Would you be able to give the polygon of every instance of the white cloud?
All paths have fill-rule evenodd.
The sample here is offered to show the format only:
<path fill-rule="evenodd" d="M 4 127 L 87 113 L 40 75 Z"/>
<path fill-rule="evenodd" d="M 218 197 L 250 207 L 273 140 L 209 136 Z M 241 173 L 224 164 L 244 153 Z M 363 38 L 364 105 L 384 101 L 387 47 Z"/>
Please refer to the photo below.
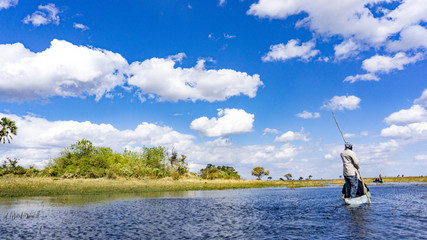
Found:
<path fill-rule="evenodd" d="M 123 84 L 125 79 L 123 74 L 128 65 L 126 60 L 120 55 L 106 50 L 90 48 L 82 46 L 76 46 L 68 42 L 54 39 L 51 43 L 51 46 L 43 52 L 35 53 L 27 49 L 20 43 L 0 45 L 0 99 L 8 101 L 22 101 L 42 98 L 43 99 L 53 96 L 71 97 L 81 97 L 87 95 L 95 95 L 98 100 L 106 93 Z"/>
<path fill-rule="evenodd" d="M 321 115 L 317 112 L 308 112 L 304 110 L 302 113 L 300 113 L 296 114 L 297 117 L 305 119 L 313 119 L 321 117 L 319 116 Z"/>
<path fill-rule="evenodd" d="M 396 163 L 395 162 L 399 162 L 400 160 L 393 159 L 393 156 L 406 144 L 394 139 L 385 142 L 381 142 L 369 144 L 364 144 L 353 146 L 353 150 L 355 150 L 358 154 L 359 159 L 362 160 L 362 163 L 369 164 L 380 165 L 380 169 L 384 167 L 384 165 Z"/>
<path fill-rule="evenodd" d="M 140 62 L 135 62 L 131 64 L 130 71 L 132 75 L 128 80 L 129 84 L 139 87 L 144 94 L 153 94 L 157 96 L 159 101 L 165 101 L 192 100 L 190 101 L 204 100 L 210 102 L 219 101 L 223 101 L 232 96 L 246 95 L 252 98 L 256 96 L 257 87 L 264 85 L 260 80 L 259 75 L 255 74 L 251 76 L 243 72 L 238 72 L 230 69 L 210 70 L 206 70 L 204 64 L 206 60 L 199 60 L 196 66 L 191 68 L 187 68 L 175 67 L 177 60 L 171 57 L 165 59 L 161 58 L 153 58 Z"/>
<path fill-rule="evenodd" d="M 310 140 L 307 138 L 308 134 L 306 133 L 304 133 L 304 128 L 303 128 L 299 131 L 301 132 L 297 132 L 289 131 L 275 138 L 274 142 L 290 142 L 299 140 L 302 141 L 306 142 Z"/>
<path fill-rule="evenodd" d="M 211 102 L 216 101 L 223 101 L 233 96 L 246 95 L 252 98 L 256 96 L 257 88 L 263 85 L 258 74 L 251 75 L 229 69 L 211 70 L 206 70 L 204 65 L 206 61 L 214 62 L 210 59 L 199 60 L 196 66 L 191 68 L 173 67 L 177 62 L 181 62 L 186 55 L 182 53 L 166 58 L 154 58 L 141 62 L 134 62 L 130 66 L 124 58 L 119 54 L 106 50 L 82 46 L 77 46 L 65 41 L 53 39 L 49 48 L 41 52 L 35 53 L 24 47 L 21 43 L 9 44 L 0 44 L 0 100 L 21 102 L 22 101 L 37 99 L 46 99 L 53 96 L 72 97 L 84 97 L 88 95 L 95 95 L 97 101 L 103 96 L 128 81 L 129 85 L 139 87 L 136 94 L 143 102 L 146 98 L 161 101 L 168 101 L 189 100 L 193 101 L 202 100 Z"/>
<path fill-rule="evenodd" d="M 367 131 L 363 131 L 359 134 L 350 133 L 346 133 L 345 132 L 344 137 L 348 139 L 349 138 L 357 138 L 364 137 L 368 136 L 369 132 Z"/>
<path fill-rule="evenodd" d="M 268 133 L 274 134 L 278 134 L 278 130 L 276 129 L 265 128 L 263 132 L 263 136 L 264 136 Z"/>
<path fill-rule="evenodd" d="M 378 81 L 380 80 L 376 75 L 369 73 L 360 75 L 358 74 L 354 76 L 347 76 L 344 80 L 344 82 L 348 82 L 353 83 L 357 81 Z"/>
<path fill-rule="evenodd" d="M 4 9 L 8 9 L 10 7 L 16 6 L 18 4 L 18 0 L 0 0 L 0 10 Z"/>
<path fill-rule="evenodd" d="M 89 29 L 89 27 L 83 24 L 79 23 L 74 23 L 73 26 L 75 29 L 79 29 L 83 31 L 85 31 Z"/>
<path fill-rule="evenodd" d="M 225 39 L 229 39 L 236 38 L 236 35 L 230 35 L 226 33 L 224 33 L 224 37 Z"/>
<path fill-rule="evenodd" d="M 404 109 L 397 112 L 393 113 L 384 120 L 388 124 L 404 124 L 427 121 L 427 110 L 422 107 L 422 106 L 418 105 L 414 105 L 409 109 Z"/>
<path fill-rule="evenodd" d="M 388 128 L 382 129 L 381 134 L 382 137 L 395 138 L 411 139 L 416 140 L 427 140 L 427 122 L 419 122 L 415 123 L 412 123 L 405 126 L 402 126 L 392 125 Z"/>
<path fill-rule="evenodd" d="M 414 25 L 407 28 L 405 28 L 400 34 L 400 38 L 399 40 L 391 41 L 387 44 L 387 49 L 390 51 L 406 51 L 412 49 L 422 48 L 426 49 L 427 47 L 427 30 L 425 27 L 418 25 Z"/>
<path fill-rule="evenodd" d="M 427 89 L 425 89 L 422 94 L 421 97 L 415 100 L 414 103 L 417 104 L 427 107 Z"/>
<path fill-rule="evenodd" d="M 323 157 L 326 159 L 333 159 L 333 155 L 331 154 L 327 154 Z"/>
<path fill-rule="evenodd" d="M 393 57 L 376 55 L 370 58 L 363 61 L 362 66 L 363 69 L 371 73 L 378 73 L 376 72 L 384 73 L 388 73 L 393 70 L 397 69 L 398 70 L 403 70 L 404 66 L 418 61 L 423 59 L 423 55 L 419 53 L 413 56 L 408 56 L 403 52 L 398 52 Z"/>
<path fill-rule="evenodd" d="M 356 137 L 356 134 L 350 133 L 345 133 L 344 136 L 346 138 L 351 138 Z"/>
<path fill-rule="evenodd" d="M 351 39 L 348 39 L 339 44 L 334 46 L 335 56 L 336 59 L 344 59 L 358 54 L 360 48 L 356 42 Z"/>
<path fill-rule="evenodd" d="M 360 75 L 358 74 L 355 76 L 349 76 L 345 78 L 344 82 L 348 82 L 353 83 L 357 81 L 377 81 L 381 80 L 374 74 L 379 73 L 388 73 L 394 70 L 403 70 L 405 65 L 417 62 L 424 59 L 424 55 L 422 53 L 418 53 L 412 56 L 408 56 L 405 52 L 398 52 L 393 57 L 376 55 L 368 59 L 365 59 L 362 63 L 362 68 L 368 72 L 368 73 Z"/>
<path fill-rule="evenodd" d="M 289 159 L 296 156 L 298 153 L 298 149 L 294 146 L 289 144 L 285 144 L 281 146 L 278 152 L 275 153 L 274 157 L 277 159 Z"/>
<path fill-rule="evenodd" d="M 359 104 L 361 101 L 361 99 L 355 96 L 335 96 L 321 107 L 330 110 L 342 110 L 346 109 L 350 110 L 354 110 L 359 108 Z"/>
<path fill-rule="evenodd" d="M 233 134 L 240 134 L 252 131 L 253 124 L 254 120 L 254 114 L 247 113 L 241 109 L 218 109 L 218 118 L 213 117 L 209 119 L 205 117 L 198 118 L 192 121 L 190 128 L 199 132 L 201 135 L 209 137 L 225 136 Z"/>
<path fill-rule="evenodd" d="M 320 53 L 320 51 L 312 48 L 316 47 L 314 41 L 310 41 L 300 44 L 299 45 L 300 41 L 296 39 L 292 39 L 285 45 L 281 43 L 279 44 L 270 46 L 270 51 L 265 56 L 261 57 L 264 62 L 275 61 L 284 61 L 293 58 L 299 58 L 306 61 Z"/>
<path fill-rule="evenodd" d="M 415 159 L 418 160 L 427 160 L 427 155 L 419 155 L 415 156 Z"/>
<path fill-rule="evenodd" d="M 365 42 L 374 45 L 383 44 L 390 37 L 398 33 L 407 26 L 416 25 L 423 21 L 426 21 L 427 6 L 423 0 L 406 1 L 402 1 L 396 8 L 384 11 L 384 16 L 372 13 L 382 1 L 372 0 L 363 1 L 357 0 L 349 0 L 345 1 L 337 0 L 320 1 L 302 0 L 290 0 L 286 1 L 276 0 L 260 0 L 256 3 L 252 4 L 246 14 L 257 16 L 262 18 L 285 19 L 290 16 L 299 14 L 303 12 L 309 15 L 304 19 L 299 21 L 296 26 L 307 26 L 310 30 L 322 35 L 331 36 L 338 35 L 348 39 L 352 38 L 358 41 Z"/>
<path fill-rule="evenodd" d="M 224 6 L 226 4 L 227 0 L 219 0 L 218 6 L 219 5 L 220 6 Z"/>
<path fill-rule="evenodd" d="M 39 11 L 34 12 L 31 16 L 27 15 L 23 20 L 24 23 L 29 24 L 31 23 L 32 25 L 37 27 L 41 25 L 46 25 L 52 23 L 58 25 L 59 25 L 60 18 L 56 15 L 60 12 L 58 8 L 56 8 L 55 4 L 50 3 L 46 5 L 39 5 L 38 7 Z"/>

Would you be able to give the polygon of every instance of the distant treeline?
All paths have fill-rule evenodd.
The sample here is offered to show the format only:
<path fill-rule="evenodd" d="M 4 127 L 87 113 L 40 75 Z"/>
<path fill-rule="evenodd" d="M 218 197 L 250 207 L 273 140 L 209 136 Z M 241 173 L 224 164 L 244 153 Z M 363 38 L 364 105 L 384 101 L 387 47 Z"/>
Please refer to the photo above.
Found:
<path fill-rule="evenodd" d="M 33 167 L 26 169 L 17 165 L 18 158 L 13 160 L 9 158 L 5 161 L 0 169 L 0 175 L 10 174 L 32 176 L 46 176 L 70 178 L 78 178 L 82 177 L 91 178 L 99 178 L 103 177 L 114 178 L 120 177 L 151 178 L 157 178 L 170 177 L 177 179 L 189 172 L 187 164 L 185 161 L 186 155 L 179 156 L 173 149 L 170 156 L 164 147 L 144 147 L 141 151 L 137 152 L 126 150 L 122 153 L 114 152 L 110 147 L 104 147 L 94 146 L 91 141 L 84 139 L 72 145 L 61 152 L 59 156 L 51 160 L 50 164 L 44 170 L 38 170 Z"/>
<path fill-rule="evenodd" d="M 100 178 L 105 177 L 114 179 L 118 177 L 133 178 L 158 178 L 171 177 L 174 179 L 178 179 L 189 174 L 196 175 L 189 172 L 188 164 L 185 161 L 186 155 L 179 155 L 174 149 L 169 155 L 165 148 L 161 146 L 153 147 L 143 147 L 141 151 L 132 151 L 126 150 L 122 153 L 114 152 L 110 147 L 104 147 L 94 146 L 91 141 L 84 139 L 72 145 L 61 152 L 59 156 L 51 160 L 50 164 L 44 170 L 39 170 L 33 167 L 26 169 L 24 167 L 17 165 L 18 159 L 13 159 L 7 158 L 0 168 L 0 176 L 8 174 L 30 176 L 45 176 L 69 178 Z M 200 170 L 201 172 L 199 176 L 204 179 L 240 179 L 239 175 L 233 167 L 223 166 L 216 166 L 209 163 L 206 168 Z"/>

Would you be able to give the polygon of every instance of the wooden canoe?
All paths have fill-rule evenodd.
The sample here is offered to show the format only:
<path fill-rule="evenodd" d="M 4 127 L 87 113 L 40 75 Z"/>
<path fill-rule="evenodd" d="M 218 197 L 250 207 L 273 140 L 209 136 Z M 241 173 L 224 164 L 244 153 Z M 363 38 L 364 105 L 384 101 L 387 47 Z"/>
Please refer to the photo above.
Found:
<path fill-rule="evenodd" d="M 346 198 L 342 197 L 343 201 L 346 205 L 355 206 L 367 203 L 369 203 L 368 197 L 366 195 L 362 195 L 362 196 L 354 198 Z M 369 196 L 370 198 L 370 194 L 368 191 Z"/>

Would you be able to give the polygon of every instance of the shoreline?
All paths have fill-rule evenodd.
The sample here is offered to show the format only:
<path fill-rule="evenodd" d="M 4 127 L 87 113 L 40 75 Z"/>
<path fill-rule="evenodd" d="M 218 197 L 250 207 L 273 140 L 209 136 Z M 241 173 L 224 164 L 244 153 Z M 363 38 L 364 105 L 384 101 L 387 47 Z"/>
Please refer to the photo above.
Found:
<path fill-rule="evenodd" d="M 188 191 L 211 190 L 237 189 L 254 188 L 281 187 L 293 188 L 312 187 L 340 186 L 344 184 L 344 179 L 311 180 L 289 180 L 285 181 L 273 180 L 227 180 L 223 179 L 207 180 L 196 178 L 185 178 L 178 180 L 172 180 L 171 178 L 157 179 L 138 179 L 134 178 L 128 179 L 111 179 L 101 178 L 93 179 L 75 178 L 71 179 L 47 177 L 28 177 L 4 176 L 0 178 L 0 198 L 19 197 L 47 196 L 54 197 L 58 196 L 75 195 L 119 194 L 124 193 L 134 194 L 145 193 L 168 192 Z M 384 185 L 389 184 L 417 182 L 422 183 L 427 182 L 427 177 L 409 177 L 391 178 L 383 177 Z M 364 179 L 368 186 L 373 183 L 374 178 Z"/>

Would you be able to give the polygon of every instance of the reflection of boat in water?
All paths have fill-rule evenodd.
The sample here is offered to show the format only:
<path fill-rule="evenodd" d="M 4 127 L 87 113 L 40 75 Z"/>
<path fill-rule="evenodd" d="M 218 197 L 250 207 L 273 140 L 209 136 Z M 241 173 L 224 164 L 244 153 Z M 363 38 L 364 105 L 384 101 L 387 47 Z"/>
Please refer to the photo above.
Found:
<path fill-rule="evenodd" d="M 367 203 L 369 203 L 369 200 L 367 195 L 363 195 L 358 197 L 352 198 L 345 198 L 343 197 L 342 199 L 345 204 L 348 205 L 352 206 L 359 205 Z M 369 196 L 370 198 L 370 194 L 369 192 L 367 193 Z"/>

